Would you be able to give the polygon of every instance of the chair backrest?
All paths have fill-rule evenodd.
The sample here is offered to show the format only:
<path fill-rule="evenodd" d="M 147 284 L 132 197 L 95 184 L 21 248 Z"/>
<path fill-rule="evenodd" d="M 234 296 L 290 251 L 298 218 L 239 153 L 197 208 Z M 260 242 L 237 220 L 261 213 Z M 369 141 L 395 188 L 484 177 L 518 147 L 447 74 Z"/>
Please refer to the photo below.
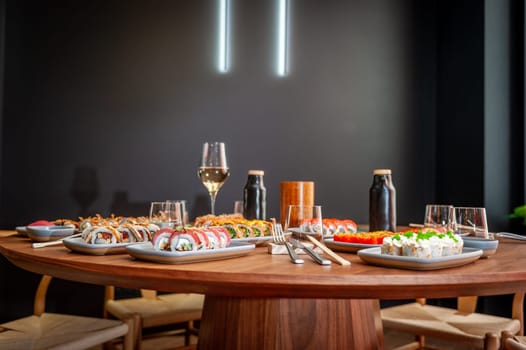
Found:
<path fill-rule="evenodd" d="M 109 286 L 105 286 L 105 291 L 104 302 L 104 306 L 108 300 L 114 300 L 115 298 L 115 286 L 111 286 L 107 285 Z M 145 298 L 146 299 L 151 299 L 153 300 L 157 298 L 157 291 L 153 290 L 143 289 L 140 290 L 141 297 Z M 104 308 L 104 317 L 107 318 L 108 316 L 107 311 L 105 306 Z"/>

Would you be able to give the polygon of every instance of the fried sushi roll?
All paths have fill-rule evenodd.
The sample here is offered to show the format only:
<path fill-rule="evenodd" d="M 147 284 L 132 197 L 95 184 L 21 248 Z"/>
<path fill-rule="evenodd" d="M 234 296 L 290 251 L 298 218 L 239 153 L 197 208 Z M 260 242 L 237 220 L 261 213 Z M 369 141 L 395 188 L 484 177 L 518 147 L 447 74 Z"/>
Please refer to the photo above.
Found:
<path fill-rule="evenodd" d="M 96 226 L 84 230 L 87 231 L 85 235 L 83 231 L 83 237 L 86 242 L 93 244 L 114 244 L 122 242 L 122 238 L 120 233 L 114 228 L 110 226 Z"/>

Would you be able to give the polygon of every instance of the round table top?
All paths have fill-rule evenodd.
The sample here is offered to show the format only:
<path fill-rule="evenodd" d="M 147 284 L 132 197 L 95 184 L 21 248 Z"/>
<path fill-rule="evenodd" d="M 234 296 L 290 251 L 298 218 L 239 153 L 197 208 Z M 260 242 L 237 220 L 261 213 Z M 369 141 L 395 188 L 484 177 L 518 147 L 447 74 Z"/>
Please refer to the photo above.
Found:
<path fill-rule="evenodd" d="M 26 270 L 74 281 L 104 285 L 114 285 L 119 287 L 152 289 L 170 292 L 192 292 L 210 295 L 244 297 L 328 298 L 406 299 L 420 297 L 435 298 L 474 295 L 488 295 L 507 294 L 526 290 L 526 242 L 501 239 L 497 253 L 488 258 L 482 258 L 462 266 L 429 271 L 419 271 L 375 266 L 365 263 L 356 254 L 336 252 L 353 263 L 349 266 L 343 266 L 334 262 L 329 266 L 318 265 L 305 255 L 303 265 L 291 264 L 288 255 L 270 255 L 265 247 L 259 247 L 242 257 L 214 261 L 182 264 L 163 264 L 137 260 L 126 254 L 98 256 L 75 253 L 60 245 L 33 249 L 28 238 L 14 235 L 0 238 L 0 253 L 14 264 Z"/>

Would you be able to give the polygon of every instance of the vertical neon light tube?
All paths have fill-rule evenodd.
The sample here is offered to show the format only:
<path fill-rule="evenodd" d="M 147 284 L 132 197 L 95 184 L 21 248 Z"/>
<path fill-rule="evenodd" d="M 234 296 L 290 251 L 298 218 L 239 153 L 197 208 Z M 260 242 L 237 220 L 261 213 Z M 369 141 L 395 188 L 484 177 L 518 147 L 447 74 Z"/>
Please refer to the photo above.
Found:
<path fill-rule="evenodd" d="M 277 75 L 283 77 L 287 75 L 288 71 L 288 51 L 289 41 L 288 37 L 289 33 L 289 0 L 278 0 L 278 18 L 277 59 Z"/>
<path fill-rule="evenodd" d="M 230 34 L 230 30 L 229 26 L 230 22 L 230 0 L 219 0 L 219 29 L 218 31 L 219 35 L 218 42 L 218 69 L 220 73 L 227 73 L 230 69 L 229 65 L 230 55 L 230 45 L 229 40 Z"/>

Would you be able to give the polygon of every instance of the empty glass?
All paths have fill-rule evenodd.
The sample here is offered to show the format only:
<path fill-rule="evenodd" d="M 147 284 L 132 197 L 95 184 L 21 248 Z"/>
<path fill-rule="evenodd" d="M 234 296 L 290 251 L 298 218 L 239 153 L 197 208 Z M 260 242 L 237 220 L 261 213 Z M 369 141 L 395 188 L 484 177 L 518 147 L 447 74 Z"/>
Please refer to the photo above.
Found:
<path fill-rule="evenodd" d="M 446 205 L 428 204 L 425 211 L 424 226 L 426 228 L 432 228 L 441 231 L 454 230 L 456 220 L 454 207 L 451 205 Z"/>
<path fill-rule="evenodd" d="M 489 238 L 487 224 L 486 213 L 485 208 L 465 207 L 456 207 L 455 210 L 456 221 L 455 232 L 462 236 L 474 236 L 484 238 Z"/>
<path fill-rule="evenodd" d="M 182 203 L 178 201 L 163 201 L 161 202 L 151 202 L 150 211 L 150 221 L 155 224 L 162 228 L 165 227 L 175 228 L 176 227 L 183 226 L 183 218 Z"/>
<path fill-rule="evenodd" d="M 322 240 L 324 232 L 321 206 L 317 205 L 312 206 L 304 205 L 289 205 L 288 207 L 286 219 L 285 231 L 290 229 L 299 231 L 304 234 L 311 234 Z"/>
<path fill-rule="evenodd" d="M 167 200 L 167 202 L 178 202 L 180 203 L 183 220 L 183 225 L 187 226 L 188 225 L 190 224 L 189 219 L 189 215 L 188 211 L 187 202 L 186 200 Z"/>

